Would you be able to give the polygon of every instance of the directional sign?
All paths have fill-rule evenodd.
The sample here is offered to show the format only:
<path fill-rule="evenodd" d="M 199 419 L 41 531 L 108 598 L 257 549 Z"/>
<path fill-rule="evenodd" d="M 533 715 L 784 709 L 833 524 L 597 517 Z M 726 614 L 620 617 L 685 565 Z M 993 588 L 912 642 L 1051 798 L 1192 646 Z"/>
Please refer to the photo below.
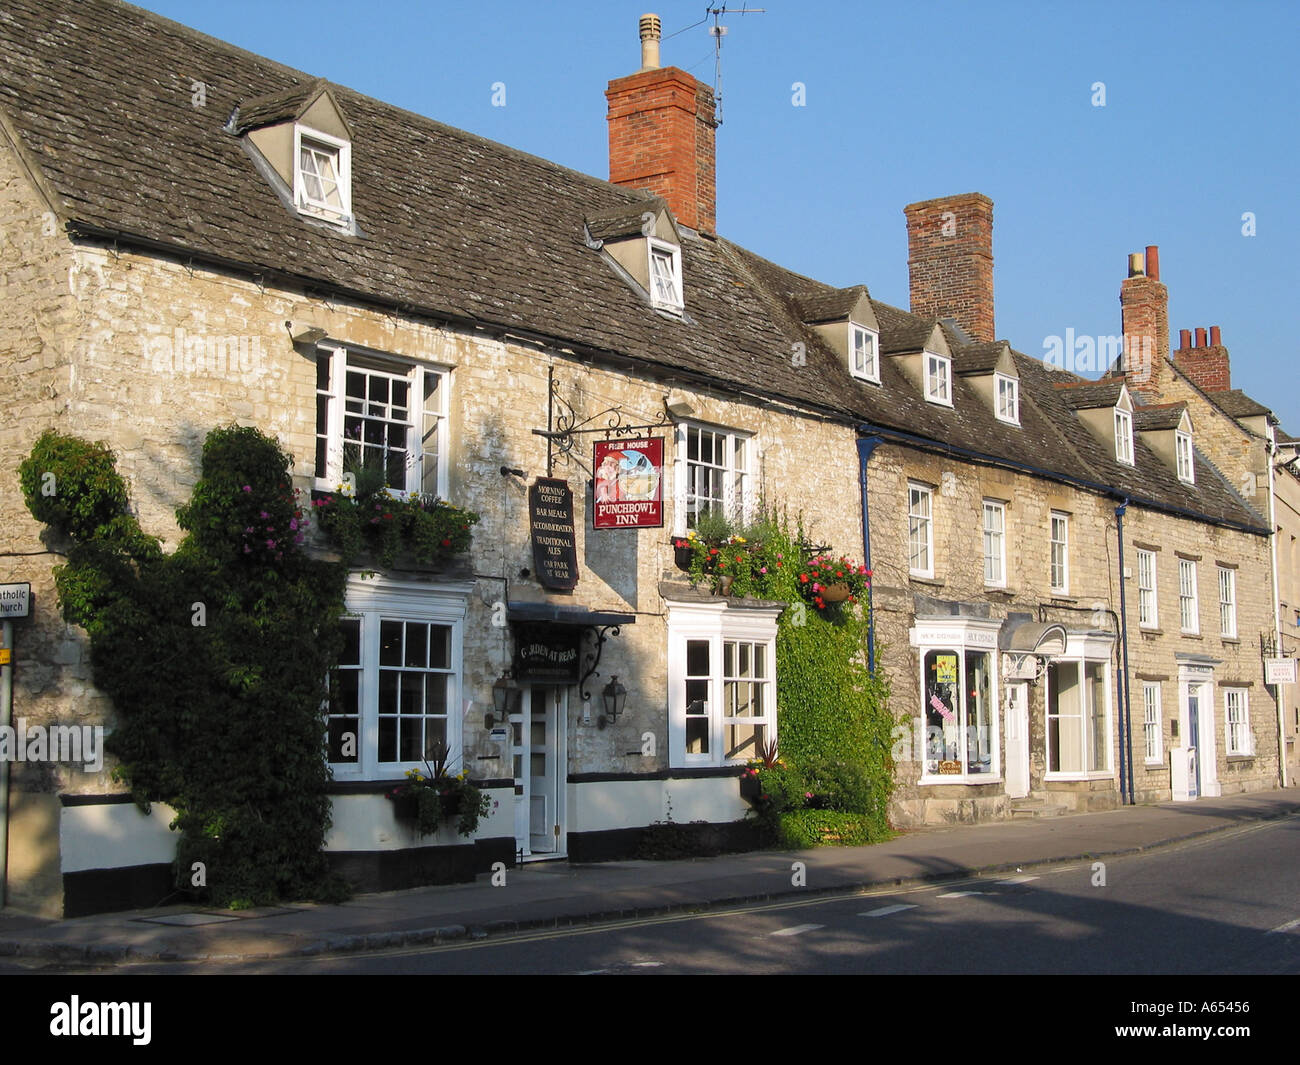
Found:
<path fill-rule="evenodd" d="M 0 585 L 0 618 L 16 618 L 27 617 L 29 613 L 30 595 L 30 582 Z"/>

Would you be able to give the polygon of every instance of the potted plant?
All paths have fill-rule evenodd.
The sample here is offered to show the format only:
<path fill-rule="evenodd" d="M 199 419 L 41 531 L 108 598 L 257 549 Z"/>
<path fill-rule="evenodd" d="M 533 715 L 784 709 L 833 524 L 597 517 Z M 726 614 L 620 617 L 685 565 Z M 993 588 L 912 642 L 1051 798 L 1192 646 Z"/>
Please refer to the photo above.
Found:
<path fill-rule="evenodd" d="M 463 836 L 470 836 L 476 831 L 480 819 L 494 808 L 493 800 L 470 782 L 465 770 L 453 776 L 447 769 L 448 756 L 446 746 L 439 743 L 433 751 L 434 764 L 431 768 L 426 761 L 427 774 L 415 768 L 407 771 L 406 780 L 389 791 L 385 796 L 393 803 L 394 815 L 398 820 L 413 822 L 422 836 L 435 833 L 442 822 L 457 818 L 457 832 Z"/>

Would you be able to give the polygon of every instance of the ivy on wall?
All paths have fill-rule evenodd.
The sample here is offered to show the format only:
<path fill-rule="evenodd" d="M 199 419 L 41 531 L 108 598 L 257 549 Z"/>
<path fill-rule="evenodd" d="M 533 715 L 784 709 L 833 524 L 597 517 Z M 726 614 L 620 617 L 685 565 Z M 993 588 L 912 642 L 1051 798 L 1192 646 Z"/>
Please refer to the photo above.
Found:
<path fill-rule="evenodd" d="M 328 876 L 323 846 L 330 815 L 324 720 L 325 676 L 340 654 L 337 618 L 343 611 L 345 571 L 341 565 L 311 559 L 301 550 L 306 526 L 292 487 L 290 458 L 275 441 L 252 428 L 232 427 L 211 431 L 203 448 L 201 477 L 176 518 L 187 535 L 172 555 L 139 528 L 111 451 L 102 445 L 46 431 L 20 466 L 20 480 L 29 511 L 71 541 L 67 563 L 54 571 L 64 618 L 87 629 L 95 685 L 111 698 L 120 719 L 105 744 L 120 761 L 115 772 L 143 808 L 162 801 L 177 811 L 172 827 L 181 831 L 175 863 L 176 887 L 217 905 L 260 905 L 288 899 L 340 897 L 342 886 Z"/>

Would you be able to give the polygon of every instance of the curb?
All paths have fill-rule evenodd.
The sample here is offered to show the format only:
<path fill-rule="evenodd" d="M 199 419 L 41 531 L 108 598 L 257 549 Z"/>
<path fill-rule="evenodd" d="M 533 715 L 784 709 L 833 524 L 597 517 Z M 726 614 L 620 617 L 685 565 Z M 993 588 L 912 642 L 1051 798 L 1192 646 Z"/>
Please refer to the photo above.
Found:
<path fill-rule="evenodd" d="M 941 873 L 845 882 L 817 888 L 791 888 L 702 900 L 515 920 L 499 920 L 478 924 L 448 924 L 404 931 L 374 932 L 346 936 L 325 934 L 299 947 L 271 952 L 226 953 L 217 948 L 208 951 L 144 950 L 131 946 L 99 945 L 85 946 L 0 939 L 0 957 L 108 964 L 223 962 L 263 961 L 292 958 L 327 957 L 462 940 L 477 940 L 529 931 L 609 924 L 619 921 L 702 913 L 765 902 L 839 895 L 864 894 L 886 888 L 908 888 L 961 880 L 977 875 L 1040 869 L 1075 861 L 1122 857 L 1157 851 L 1198 839 L 1300 815 L 1300 808 L 1286 811 L 1252 814 L 1227 825 L 1199 829 L 1145 844 L 1063 855 L 957 868 Z"/>

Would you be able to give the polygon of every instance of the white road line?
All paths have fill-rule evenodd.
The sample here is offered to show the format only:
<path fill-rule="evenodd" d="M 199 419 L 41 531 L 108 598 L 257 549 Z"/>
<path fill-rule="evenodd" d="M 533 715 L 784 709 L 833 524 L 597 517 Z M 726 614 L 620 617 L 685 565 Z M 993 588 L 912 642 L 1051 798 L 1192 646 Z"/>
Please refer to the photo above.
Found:
<path fill-rule="evenodd" d="M 592 975 L 608 973 L 611 970 L 605 969 L 592 970 L 578 971 L 575 975 Z"/>
<path fill-rule="evenodd" d="M 791 936 L 799 934 L 824 927 L 822 924 L 803 924 L 801 925 L 793 926 L 770 933 L 770 935 L 777 936 Z"/>
<path fill-rule="evenodd" d="M 858 914 L 858 916 L 869 917 L 883 917 L 896 913 L 912 909 L 918 907 L 914 904 L 894 904 Z"/>
<path fill-rule="evenodd" d="M 642 961 L 633 963 L 633 967 L 661 967 L 663 963 L 656 961 Z"/>
<path fill-rule="evenodd" d="M 1266 934 L 1270 934 L 1284 933 L 1300 926 L 1300 917 L 1269 930 Z"/>
<path fill-rule="evenodd" d="M 935 897 L 942 898 L 959 898 L 978 895 L 985 895 L 990 893 L 978 891 L 960 891 L 941 894 Z"/>
<path fill-rule="evenodd" d="M 1038 876 L 1030 875 L 1020 875 L 995 882 L 1002 885 L 1016 885 L 1026 883 L 1040 878 Z"/>

